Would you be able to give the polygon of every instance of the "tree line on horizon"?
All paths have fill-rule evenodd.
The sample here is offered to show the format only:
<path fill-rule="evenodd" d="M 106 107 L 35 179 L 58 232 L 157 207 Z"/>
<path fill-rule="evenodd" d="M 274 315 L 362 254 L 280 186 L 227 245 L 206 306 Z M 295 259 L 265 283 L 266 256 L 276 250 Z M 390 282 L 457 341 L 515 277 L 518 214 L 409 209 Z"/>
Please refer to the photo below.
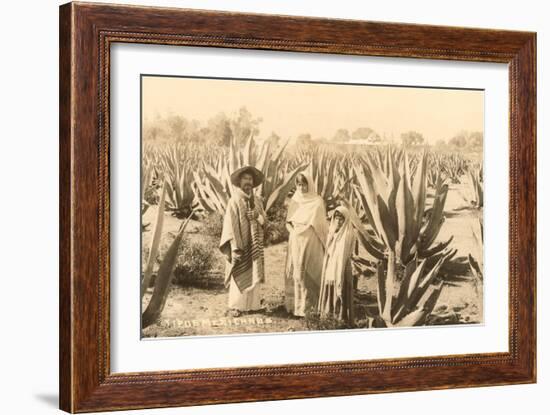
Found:
<path fill-rule="evenodd" d="M 169 141 L 228 146 L 234 135 L 238 145 L 244 145 L 246 139 L 252 135 L 258 137 L 263 119 L 255 116 L 244 106 L 231 115 L 221 112 L 213 116 L 204 123 L 194 120 L 190 120 L 180 115 L 172 114 L 162 117 L 158 115 L 154 120 L 145 120 L 143 127 L 143 140 L 148 142 L 155 141 Z M 422 133 L 412 130 L 402 133 L 399 140 L 382 136 L 370 127 L 360 127 L 351 132 L 345 128 L 338 129 L 332 137 L 314 137 L 309 133 L 299 134 L 294 140 L 295 146 L 314 146 L 320 144 L 363 144 L 379 145 L 388 144 L 401 144 L 405 147 L 417 147 L 430 146 L 439 151 L 481 151 L 483 147 L 483 132 L 463 130 L 446 140 L 442 138 L 436 140 L 434 144 L 428 144 Z M 266 139 L 276 144 L 280 143 L 281 137 L 273 131 Z"/>

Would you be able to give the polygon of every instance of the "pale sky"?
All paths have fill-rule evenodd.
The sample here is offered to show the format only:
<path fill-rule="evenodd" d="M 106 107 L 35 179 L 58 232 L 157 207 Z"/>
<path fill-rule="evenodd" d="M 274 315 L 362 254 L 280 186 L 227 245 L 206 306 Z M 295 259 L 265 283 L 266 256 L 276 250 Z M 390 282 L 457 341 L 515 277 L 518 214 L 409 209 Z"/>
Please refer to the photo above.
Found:
<path fill-rule="evenodd" d="M 415 130 L 423 134 L 427 142 L 432 143 L 441 138 L 447 140 L 462 130 L 483 131 L 484 109 L 484 91 L 396 87 L 353 85 L 311 84 L 283 82 L 201 79 L 147 76 L 143 78 L 142 100 L 144 120 L 171 114 L 180 115 L 190 120 L 195 119 L 203 124 L 210 118 L 221 112 L 235 115 L 240 107 L 246 106 L 255 118 L 260 117 L 264 120 L 260 125 L 260 138 L 265 138 L 273 132 L 285 139 L 309 132 L 313 138 L 324 137 L 330 139 L 338 128 L 347 128 L 351 134 L 358 127 L 370 127 L 382 136 L 386 134 L 389 139 L 392 133 L 397 141 L 403 131 Z"/>

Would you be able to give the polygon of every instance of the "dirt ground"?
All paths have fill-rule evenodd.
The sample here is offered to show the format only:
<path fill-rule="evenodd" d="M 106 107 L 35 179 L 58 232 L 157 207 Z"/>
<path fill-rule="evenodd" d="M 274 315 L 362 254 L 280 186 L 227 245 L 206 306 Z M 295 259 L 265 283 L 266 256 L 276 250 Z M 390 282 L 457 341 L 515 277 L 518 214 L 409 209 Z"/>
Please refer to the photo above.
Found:
<path fill-rule="evenodd" d="M 227 314 L 227 290 L 223 285 L 224 258 L 216 251 L 216 265 L 206 280 L 192 286 L 184 287 L 172 285 L 166 304 L 159 322 L 143 330 L 142 337 L 171 337 L 193 335 L 217 335 L 239 333 L 305 331 L 318 328 L 310 319 L 297 318 L 287 313 L 284 307 L 284 286 L 283 273 L 285 262 L 287 244 L 285 243 L 269 246 L 265 250 L 266 283 L 261 286 L 262 310 L 254 313 L 244 313 L 238 317 L 233 317 Z M 430 324 L 470 324 L 482 322 L 483 310 L 482 284 L 471 279 L 445 286 L 429 320 Z M 457 257 L 468 255 L 478 249 L 472 231 L 481 212 L 467 207 L 466 200 L 469 190 L 468 178 L 463 175 L 461 184 L 451 184 L 447 198 L 445 214 L 446 218 L 438 239 L 442 241 L 454 236 L 451 247 L 458 249 Z M 376 306 L 376 278 L 360 276 L 358 282 L 356 297 L 356 315 L 359 320 L 366 319 L 368 309 Z M 186 231 L 189 241 L 203 240 L 210 237 L 202 234 L 200 222 L 191 221 Z M 181 221 L 166 213 L 163 234 L 176 231 Z M 154 222 L 157 208 L 151 207 L 144 216 L 143 223 Z M 143 237 L 143 247 L 149 246 L 151 232 L 144 232 Z M 151 293 L 151 289 L 144 295 L 143 308 L 148 303 Z"/>

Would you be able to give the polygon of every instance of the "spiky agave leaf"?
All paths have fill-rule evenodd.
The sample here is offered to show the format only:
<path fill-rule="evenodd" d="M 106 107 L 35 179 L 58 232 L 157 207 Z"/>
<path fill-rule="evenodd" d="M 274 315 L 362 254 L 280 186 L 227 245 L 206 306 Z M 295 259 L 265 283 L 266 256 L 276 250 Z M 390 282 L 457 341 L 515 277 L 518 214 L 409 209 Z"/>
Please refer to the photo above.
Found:
<path fill-rule="evenodd" d="M 384 309 L 386 305 L 386 295 L 388 295 L 386 291 L 386 284 L 385 282 L 387 273 L 385 269 L 385 262 L 380 260 L 377 266 L 377 274 L 376 272 L 377 279 L 377 297 L 378 311 L 380 316 L 382 316 L 384 312 Z M 390 292 L 389 295 L 393 295 Z"/>
<path fill-rule="evenodd" d="M 410 177 L 406 154 L 402 161 L 400 172 L 401 178 L 398 186 L 395 206 L 396 210 L 398 227 L 398 235 L 396 247 L 396 254 L 403 264 L 409 256 L 409 253 L 417 238 L 417 227 L 415 201 L 410 186 Z"/>
<path fill-rule="evenodd" d="M 476 277 L 478 281 L 483 281 L 483 269 L 482 271 L 483 263 L 483 224 L 481 218 L 479 218 L 476 225 L 472 226 L 472 233 L 476 242 L 477 250 L 473 254 L 469 254 L 468 257 L 470 267 L 472 274 Z"/>
<path fill-rule="evenodd" d="M 420 241 L 418 249 L 420 256 L 424 256 L 425 253 L 435 241 L 443 224 L 445 219 L 444 214 L 444 208 L 448 191 L 448 185 L 443 185 L 440 192 L 435 195 L 433 206 L 430 210 L 430 214 L 428 220 L 420 232 Z"/>
<path fill-rule="evenodd" d="M 469 172 L 470 180 L 470 187 L 472 196 L 471 197 L 471 202 L 474 208 L 481 209 L 483 206 L 483 189 L 482 174 L 480 170 L 473 167 Z"/>
<path fill-rule="evenodd" d="M 177 260 L 179 250 L 183 237 L 185 229 L 191 217 L 194 214 L 194 210 L 182 224 L 174 240 L 169 247 L 159 267 L 152 295 L 146 308 L 142 315 L 142 329 L 147 327 L 156 322 L 160 316 L 165 306 L 171 284 L 173 270 Z"/>
<path fill-rule="evenodd" d="M 394 324 L 394 326 L 407 327 L 423 325 L 433 310 L 440 296 L 443 287 L 443 283 L 438 283 L 440 284 L 430 286 L 430 287 L 419 301 L 416 308 Z"/>
<path fill-rule="evenodd" d="M 420 251 L 421 256 L 424 258 L 429 258 L 434 256 L 442 252 L 450 245 L 454 238 L 453 234 L 448 240 L 440 243 L 436 245 L 429 249 Z"/>
<path fill-rule="evenodd" d="M 362 244 L 370 255 L 372 255 L 376 259 L 381 261 L 386 259 L 384 251 L 385 251 L 384 245 L 380 242 L 366 230 L 357 214 L 356 209 L 345 199 L 341 201 L 341 205 L 347 208 L 350 214 L 350 220 L 354 227 L 357 231 L 357 235 Z"/>
<path fill-rule="evenodd" d="M 416 287 L 415 287 L 407 301 L 409 302 L 408 307 L 411 308 L 419 299 L 427 288 L 438 276 L 440 270 L 444 262 L 449 258 L 455 255 L 457 251 L 453 250 L 443 254 L 432 268 L 426 272 L 426 274 L 421 280 L 417 281 Z"/>
<path fill-rule="evenodd" d="M 390 250 L 388 253 L 388 257 L 386 263 L 386 271 L 383 277 L 383 281 L 385 296 L 385 300 L 383 304 L 383 308 L 380 310 L 380 314 L 383 320 L 387 322 L 391 322 L 392 318 L 392 312 L 395 305 L 394 300 L 394 293 L 397 292 L 398 283 L 397 278 L 397 268 L 396 259 L 394 251 Z"/>
<path fill-rule="evenodd" d="M 145 192 L 147 188 L 151 183 L 153 175 L 154 170 L 154 166 L 151 164 L 146 164 L 142 169 L 142 178 L 141 197 L 141 201 L 144 201 L 145 197 Z"/>
<path fill-rule="evenodd" d="M 427 156 L 425 151 L 420 158 L 412 184 L 412 194 L 414 199 L 415 211 L 415 226 L 414 233 L 417 238 L 421 226 L 424 213 L 426 207 L 427 185 Z"/>
<path fill-rule="evenodd" d="M 416 311 L 422 306 L 422 299 L 425 299 L 425 294 L 437 277 L 444 262 L 456 252 L 450 251 L 440 257 L 436 263 L 430 269 L 426 265 L 428 261 L 424 259 L 418 265 L 416 260 L 412 261 L 405 267 L 405 275 L 400 287 L 395 306 L 392 312 L 391 325 L 399 324 L 400 320 L 405 319 L 407 315 Z"/>
<path fill-rule="evenodd" d="M 388 237 L 385 233 L 385 229 L 381 218 L 377 200 L 379 196 L 376 191 L 372 176 L 366 173 L 366 171 L 359 166 L 353 166 L 356 170 L 356 174 L 360 188 L 360 196 L 363 203 L 363 207 L 372 221 L 370 223 L 373 229 L 380 239 L 387 247 L 392 246 Z"/>
<path fill-rule="evenodd" d="M 168 185 L 165 181 L 164 183 L 158 207 L 155 225 L 152 235 L 149 253 L 141 284 L 141 300 L 150 284 L 153 268 L 158 254 L 164 219 L 164 210 L 166 190 Z"/>
<path fill-rule="evenodd" d="M 227 204 L 227 196 L 223 193 L 218 193 L 212 186 L 210 182 L 206 181 L 203 183 L 197 172 L 194 172 L 194 184 L 199 205 L 206 211 L 210 213 L 215 212 L 222 214 L 225 212 Z"/>

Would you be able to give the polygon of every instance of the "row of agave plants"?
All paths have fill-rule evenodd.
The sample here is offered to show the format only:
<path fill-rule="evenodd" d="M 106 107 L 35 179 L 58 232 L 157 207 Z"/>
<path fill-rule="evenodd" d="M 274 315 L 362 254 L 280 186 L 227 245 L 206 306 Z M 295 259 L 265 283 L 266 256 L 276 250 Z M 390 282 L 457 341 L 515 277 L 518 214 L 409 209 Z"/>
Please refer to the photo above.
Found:
<path fill-rule="evenodd" d="M 254 165 L 264 173 L 265 182 L 256 190 L 263 199 L 266 212 L 281 205 L 292 191 L 296 175 L 308 168 L 314 180 L 317 192 L 324 198 L 329 210 L 340 203 L 349 207 L 362 245 L 376 268 L 378 309 L 376 324 L 387 327 L 423 325 L 432 311 L 446 282 L 452 280 L 454 274 L 462 274 L 469 267 L 476 278 L 482 279 L 481 254 L 472 253 L 465 262 L 455 259 L 457 251 L 452 248 L 452 238 L 437 243 L 439 234 L 445 220 L 444 211 L 449 185 L 459 182 L 469 175 L 473 195 L 471 205 L 476 208 L 483 207 L 483 174 L 481 166 L 473 164 L 456 154 L 447 155 L 422 152 L 411 153 L 395 147 L 356 153 L 337 152 L 322 148 L 298 150 L 291 158 L 285 153 L 286 145 L 277 146 L 268 141 L 258 145 L 253 137 L 249 137 L 244 146 L 239 148 L 233 141 L 226 150 L 184 146 L 148 147 L 144 151 L 142 174 L 142 201 L 147 186 L 156 186 L 162 190 L 148 260 L 142 278 L 142 297 L 149 286 L 162 230 L 163 211 L 167 210 L 181 218 L 186 218 L 174 241 L 161 261 L 151 299 L 143 315 L 143 327 L 152 324 L 159 316 L 164 306 L 179 245 L 187 222 L 198 211 L 223 213 L 233 190 L 230 180 L 230 172 L 244 165 Z M 482 223 L 474 234 L 479 242 L 481 253 Z"/>
<path fill-rule="evenodd" d="M 266 211 L 281 204 L 292 189 L 296 175 L 307 168 L 315 180 L 316 190 L 325 200 L 329 208 L 333 207 L 339 198 L 354 200 L 354 206 L 358 206 L 353 187 L 358 183 L 353 166 L 359 163 L 372 162 L 378 163 L 385 172 L 388 168 L 388 157 L 394 157 L 403 150 L 394 147 L 378 148 L 361 153 L 338 152 L 328 148 L 310 148 L 298 150 L 292 158 L 285 154 L 287 143 L 278 147 L 268 140 L 258 145 L 251 135 L 243 147 L 238 147 L 233 139 L 228 149 L 191 145 L 148 146 L 144 150 L 142 173 L 142 201 L 147 209 L 145 193 L 150 186 L 160 189 L 160 184 L 163 179 L 168 181 L 166 209 L 178 217 L 186 217 L 196 206 L 208 213 L 215 212 L 223 213 L 233 190 L 230 180 L 230 172 L 244 165 L 254 165 L 264 173 L 265 181 L 257 191 L 264 201 Z M 445 154 L 427 153 L 427 185 L 435 190 L 445 183 L 458 184 L 467 176 L 471 188 L 468 203 L 477 208 L 483 207 L 483 172 L 480 165 L 471 162 L 459 154 Z M 409 154 L 408 160 L 412 178 L 422 156 L 418 152 Z"/>

